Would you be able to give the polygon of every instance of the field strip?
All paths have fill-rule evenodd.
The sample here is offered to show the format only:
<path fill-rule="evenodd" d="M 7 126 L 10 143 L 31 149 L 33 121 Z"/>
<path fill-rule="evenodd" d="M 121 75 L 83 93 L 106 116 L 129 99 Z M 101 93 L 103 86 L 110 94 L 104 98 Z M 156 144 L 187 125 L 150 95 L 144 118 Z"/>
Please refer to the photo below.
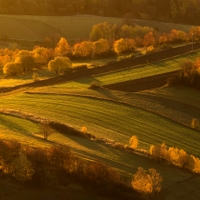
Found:
<path fill-rule="evenodd" d="M 146 148 L 150 145 L 164 142 L 168 145 L 184 149 L 189 153 L 193 154 L 198 157 L 200 156 L 199 144 L 200 144 L 199 132 L 181 125 L 170 120 L 153 113 L 142 110 L 134 107 L 108 101 L 104 100 L 62 95 L 36 95 L 24 94 L 13 97 L 2 98 L 0 102 L 5 109 L 10 109 L 21 110 L 21 112 L 27 112 L 37 116 L 43 117 L 53 121 L 57 121 L 75 128 L 75 129 L 80 130 L 82 126 L 87 126 L 88 132 L 97 137 L 100 137 L 112 139 L 123 144 L 127 144 L 132 135 L 137 135 L 140 141 L 141 147 Z"/>
<path fill-rule="evenodd" d="M 184 123 L 184 120 L 182 121 L 172 117 L 168 116 L 157 111 L 156 109 L 148 108 L 149 104 L 147 102 L 147 106 L 145 106 L 138 104 L 134 102 L 134 99 L 131 101 L 128 99 L 121 100 L 121 99 L 116 100 L 111 98 L 105 97 L 100 97 L 93 95 L 83 94 L 65 93 L 45 92 L 47 93 L 39 92 L 25 92 L 26 94 L 35 95 L 33 94 L 42 95 L 64 95 L 78 97 L 89 98 L 93 99 L 109 101 L 118 104 L 122 104 L 122 105 L 135 107 L 158 115 L 162 117 L 166 118 L 173 121 L 174 122 L 190 128 L 190 123 L 188 126 L 188 123 Z M 194 107 L 183 103 L 183 105 L 182 106 L 182 102 L 179 103 L 181 104 L 180 106 L 188 107 L 189 110 L 194 109 L 197 111 L 199 109 Z M 138 93 L 132 94 L 134 97 L 136 99 L 141 96 L 143 100 L 143 96 L 145 97 L 145 91 L 144 94 L 142 93 Z M 148 101 L 148 95 L 146 98 L 146 101 Z M 157 97 L 160 98 L 164 99 L 166 98 L 161 97 Z M 179 102 L 175 102 L 172 104 L 177 103 Z M 151 96 L 151 92 L 150 94 L 150 98 Z M 157 98 L 156 97 L 154 94 L 155 98 Z M 171 100 L 173 101 L 175 101 L 176 100 Z M 169 99 L 170 102 L 171 99 Z M 177 110 L 172 110 L 175 111 Z M 188 117 L 187 115 L 186 117 Z"/>

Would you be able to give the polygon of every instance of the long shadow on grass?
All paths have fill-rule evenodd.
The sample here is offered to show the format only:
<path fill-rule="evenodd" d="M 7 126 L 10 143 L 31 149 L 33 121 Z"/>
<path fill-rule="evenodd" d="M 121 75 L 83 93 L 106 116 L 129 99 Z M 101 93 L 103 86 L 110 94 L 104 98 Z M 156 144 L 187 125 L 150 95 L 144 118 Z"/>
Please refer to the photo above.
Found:
<path fill-rule="evenodd" d="M 13 122 L 6 119 L 5 119 L 3 115 L 0 115 L 0 123 L 4 125 L 9 129 L 15 131 L 26 133 L 27 133 L 27 129 L 23 128 L 24 127 L 17 125 L 19 124 L 13 123 Z"/>
<path fill-rule="evenodd" d="M 137 95 L 144 98 L 155 101 L 159 102 L 158 103 L 166 108 L 174 110 L 176 110 L 183 113 L 191 116 L 192 117 L 196 118 L 200 118 L 200 109 L 197 107 L 183 103 L 182 102 L 169 99 L 167 99 L 163 97 L 153 96 L 144 94 L 140 94 L 138 93 Z"/>
<path fill-rule="evenodd" d="M 102 82 L 91 76 L 92 77 L 83 78 L 75 80 L 73 81 L 87 86 L 88 85 L 93 84 L 91 83 L 96 83 L 100 85 L 102 84 Z"/>
<path fill-rule="evenodd" d="M 113 93 L 109 90 L 105 88 L 100 87 L 100 88 L 95 91 L 99 92 L 102 96 L 105 96 L 107 98 L 112 99 L 116 101 L 120 99 L 119 98 L 117 96 L 113 95 Z"/>
<path fill-rule="evenodd" d="M 106 153 L 106 147 L 104 147 L 104 146 L 100 144 L 90 140 L 86 138 L 84 138 L 77 136 L 63 134 L 61 133 L 66 139 L 68 139 L 72 140 L 79 145 L 83 146 L 84 147 L 89 150 L 94 151 L 98 151 L 104 153 Z"/>

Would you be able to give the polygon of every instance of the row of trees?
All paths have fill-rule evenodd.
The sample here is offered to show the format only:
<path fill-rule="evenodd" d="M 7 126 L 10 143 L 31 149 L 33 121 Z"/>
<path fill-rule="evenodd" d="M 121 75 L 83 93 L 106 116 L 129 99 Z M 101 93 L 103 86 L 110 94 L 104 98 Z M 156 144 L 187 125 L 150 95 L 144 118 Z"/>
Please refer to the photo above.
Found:
<path fill-rule="evenodd" d="M 122 17 L 127 12 L 131 13 L 136 18 L 147 20 L 158 20 L 170 22 L 175 22 L 189 24 L 199 24 L 200 16 L 200 2 L 197 0 L 136 0 L 127 0 L 124 2 L 120 0 L 73 0 L 75 1 L 67 0 L 24 0 L 0 0 L 0 14 L 21 14 L 44 15 L 68 15 L 81 13 L 82 14 L 90 14 L 108 16 Z"/>
<path fill-rule="evenodd" d="M 50 48 L 37 46 L 32 49 L 34 50 L 18 50 L 0 49 L 0 68 L 2 68 L 5 75 L 11 76 L 15 75 L 29 72 L 35 69 L 39 69 L 43 67 L 48 67 L 49 70 L 54 71 L 58 74 L 62 74 L 73 70 L 72 63 L 70 59 L 81 58 L 91 58 L 110 55 L 119 54 L 126 52 L 134 52 L 137 47 L 144 47 L 150 51 L 160 47 L 165 44 L 170 44 L 179 42 L 194 41 L 200 41 L 200 27 L 192 27 L 188 34 L 182 31 L 176 30 L 171 30 L 170 33 L 159 33 L 151 28 L 150 27 L 130 26 L 126 25 L 119 27 L 116 25 L 112 25 L 105 22 L 93 26 L 92 30 L 90 34 L 90 40 L 80 42 L 70 46 L 66 39 L 61 37 L 56 44 L 55 48 Z"/>
<path fill-rule="evenodd" d="M 200 27 L 198 26 L 192 26 L 187 34 L 186 32 L 180 30 L 172 29 L 170 32 L 166 33 L 161 33 L 155 30 L 151 27 L 142 27 L 137 25 L 135 26 L 134 24 L 126 25 L 119 26 L 115 24 L 110 24 L 106 22 L 102 23 L 100 23 L 93 26 L 89 36 L 91 41 L 96 41 L 102 38 L 104 39 L 111 40 L 117 40 L 121 38 L 125 38 L 134 39 L 136 44 L 136 46 L 145 46 L 145 47 L 153 45 L 154 46 L 160 45 L 166 43 L 176 43 L 192 41 L 195 42 L 199 42 L 200 40 Z"/>
<path fill-rule="evenodd" d="M 200 159 L 194 156 L 189 154 L 185 151 L 182 149 L 181 149 L 174 147 L 170 147 L 168 148 L 165 143 L 163 143 L 159 145 L 151 145 L 149 151 L 150 156 L 156 160 L 160 162 L 168 162 L 172 164 L 182 168 L 186 168 L 196 173 L 200 173 Z M 131 148 L 137 150 L 137 149 L 139 142 L 137 136 L 133 135 L 130 139 L 129 143 Z M 195 120 L 195 127 L 193 128 L 196 128 L 196 123 L 198 123 L 199 122 Z M 193 121 L 191 125 L 193 125 L 194 122 Z"/>
<path fill-rule="evenodd" d="M 164 143 L 160 145 L 151 145 L 150 148 L 150 154 L 158 161 L 166 161 L 171 163 L 177 166 L 184 168 L 186 168 L 196 173 L 200 173 L 200 159 L 194 156 L 189 154 L 183 150 L 175 147 L 171 147 L 167 148 L 167 147 Z"/>
<path fill-rule="evenodd" d="M 108 54 L 119 54 L 123 52 L 129 51 L 133 51 L 135 48 L 135 43 L 133 39 L 124 39 L 122 38 L 116 41 L 112 41 L 112 42 L 102 38 L 97 41 L 91 42 L 93 41 L 85 41 L 78 43 L 73 46 L 68 45 L 67 39 L 61 38 L 54 49 L 37 46 L 32 50 L 18 50 L 0 49 L 0 67 L 5 75 L 9 76 L 13 76 L 18 74 L 22 74 L 30 72 L 36 69 L 40 69 L 47 66 L 49 70 L 57 73 L 58 74 L 63 74 L 73 70 L 72 63 L 70 59 L 75 58 L 96 57 Z"/>

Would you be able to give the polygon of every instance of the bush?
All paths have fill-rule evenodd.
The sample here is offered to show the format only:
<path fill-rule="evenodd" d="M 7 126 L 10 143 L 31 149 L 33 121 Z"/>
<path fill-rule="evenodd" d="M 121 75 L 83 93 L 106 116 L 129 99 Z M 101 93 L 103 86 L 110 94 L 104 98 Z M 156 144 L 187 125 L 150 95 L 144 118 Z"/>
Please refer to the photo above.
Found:
<path fill-rule="evenodd" d="M 100 88 L 101 87 L 99 83 L 96 81 L 95 81 L 91 83 L 89 87 L 89 89 L 94 89 L 95 90 Z"/>
<path fill-rule="evenodd" d="M 139 143 L 138 140 L 137 136 L 134 135 L 134 137 L 133 135 L 129 141 L 130 145 L 131 148 L 136 149 L 137 149 L 138 143 Z"/>
<path fill-rule="evenodd" d="M 199 122 L 199 120 L 195 118 L 192 118 L 191 124 L 191 128 L 198 130 L 200 125 Z"/>

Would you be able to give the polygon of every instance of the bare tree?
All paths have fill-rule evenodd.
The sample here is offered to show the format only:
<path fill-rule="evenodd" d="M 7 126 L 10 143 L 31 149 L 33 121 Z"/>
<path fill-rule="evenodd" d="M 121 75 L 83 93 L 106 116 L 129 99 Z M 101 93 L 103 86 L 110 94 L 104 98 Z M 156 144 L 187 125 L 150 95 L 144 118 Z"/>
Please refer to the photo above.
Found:
<path fill-rule="evenodd" d="M 41 126 L 41 132 L 43 135 L 45 140 L 47 140 L 49 136 L 53 133 L 53 131 L 49 125 L 49 123 L 42 123 Z"/>

